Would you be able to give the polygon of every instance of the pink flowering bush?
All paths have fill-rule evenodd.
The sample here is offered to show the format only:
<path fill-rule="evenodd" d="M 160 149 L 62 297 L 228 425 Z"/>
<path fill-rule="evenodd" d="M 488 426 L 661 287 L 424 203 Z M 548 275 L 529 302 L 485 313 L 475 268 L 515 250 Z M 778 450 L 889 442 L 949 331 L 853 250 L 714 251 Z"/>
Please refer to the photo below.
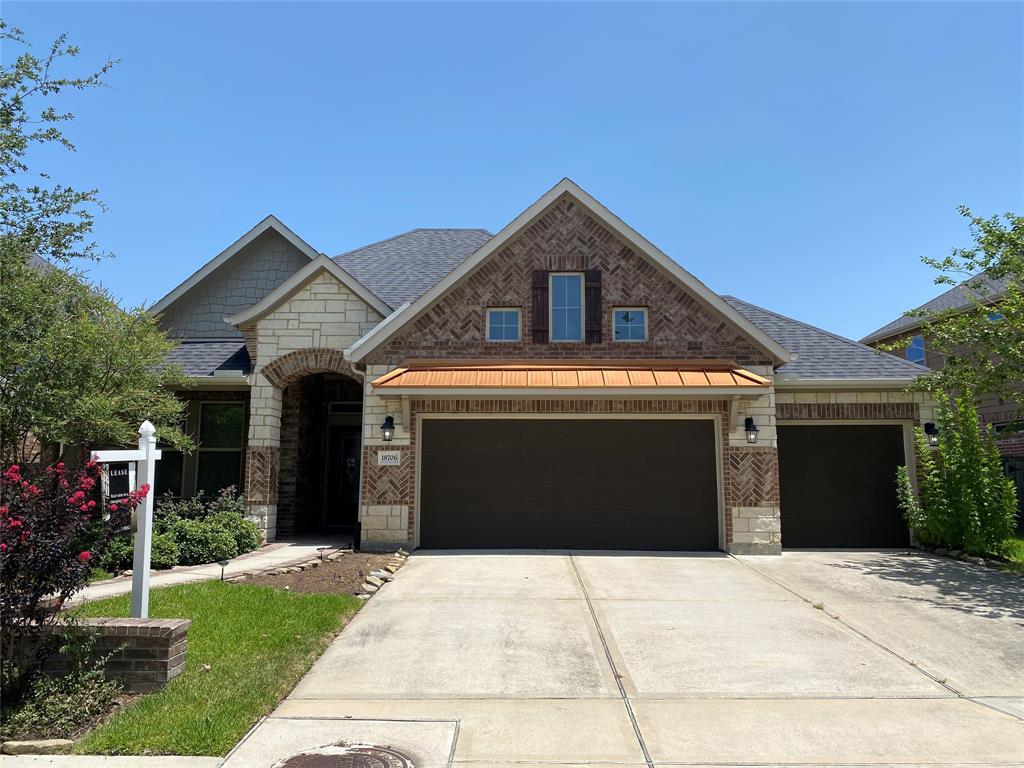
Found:
<path fill-rule="evenodd" d="M 145 486 L 128 500 L 101 507 L 100 491 L 101 469 L 96 462 L 90 461 L 74 471 L 60 462 L 33 477 L 24 476 L 18 466 L 11 466 L 0 475 L 0 639 L 3 645 L 2 694 L 17 697 L 53 650 L 47 646 L 47 639 L 58 634 L 44 631 L 45 625 L 56 622 L 60 607 L 88 582 L 94 551 L 100 551 L 114 535 L 128 524 L 131 510 L 144 498 L 149 489 Z M 20 650 L 14 653 L 15 642 Z"/>

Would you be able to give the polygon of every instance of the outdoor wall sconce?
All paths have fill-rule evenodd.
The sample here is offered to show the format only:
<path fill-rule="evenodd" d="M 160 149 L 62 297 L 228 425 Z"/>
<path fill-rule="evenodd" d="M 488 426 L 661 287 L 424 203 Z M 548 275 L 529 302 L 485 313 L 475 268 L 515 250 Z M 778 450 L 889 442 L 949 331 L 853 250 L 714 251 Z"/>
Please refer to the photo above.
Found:
<path fill-rule="evenodd" d="M 929 422 L 924 425 L 924 432 L 927 437 L 929 446 L 933 447 L 937 447 L 939 443 L 939 431 L 937 427 L 934 423 Z"/>
<path fill-rule="evenodd" d="M 381 426 L 382 434 L 382 438 L 384 442 L 391 442 L 394 436 L 394 432 L 395 426 L 393 417 L 389 415 L 385 417 L 385 419 Z"/>
<path fill-rule="evenodd" d="M 748 444 L 755 444 L 757 441 L 758 429 L 752 417 L 746 417 L 745 422 L 745 431 Z"/>

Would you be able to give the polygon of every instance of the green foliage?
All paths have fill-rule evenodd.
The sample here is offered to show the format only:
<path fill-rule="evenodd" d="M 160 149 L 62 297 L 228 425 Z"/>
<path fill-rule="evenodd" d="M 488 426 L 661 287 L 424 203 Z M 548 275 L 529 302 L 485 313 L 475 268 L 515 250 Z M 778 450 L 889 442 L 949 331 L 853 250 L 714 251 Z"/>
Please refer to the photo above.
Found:
<path fill-rule="evenodd" d="M 233 512 L 219 512 L 208 518 L 208 522 L 219 526 L 228 532 L 234 539 L 238 554 L 249 552 L 259 547 L 262 542 L 262 538 L 260 530 L 256 524 Z"/>
<path fill-rule="evenodd" d="M 104 570 L 115 574 L 132 567 L 134 547 L 132 537 L 128 535 L 119 535 L 109 541 L 99 556 L 100 567 Z"/>
<path fill-rule="evenodd" d="M 237 544 L 232 534 L 216 523 L 204 520 L 179 519 L 170 532 L 178 547 L 180 563 L 184 565 L 194 565 L 230 559 L 238 554 Z"/>
<path fill-rule="evenodd" d="M 952 401 L 943 395 L 939 397 L 940 440 L 937 450 L 930 447 L 921 429 L 916 430 L 916 448 L 919 494 L 915 495 L 906 466 L 898 469 L 897 486 L 901 508 L 916 539 L 922 544 L 959 549 L 976 554 L 998 553 L 1004 542 L 1014 532 L 1017 507 L 1016 491 L 1012 480 L 1004 476 L 998 448 L 991 427 L 981 427 L 972 392 L 968 392 Z"/>
<path fill-rule="evenodd" d="M 178 564 L 180 555 L 178 546 L 173 536 L 167 533 L 160 534 L 154 533 L 152 537 L 151 548 L 151 566 L 156 569 L 166 569 L 171 568 Z"/>
<path fill-rule="evenodd" d="M 182 521 L 201 521 L 220 528 L 229 533 L 235 543 L 236 554 L 246 553 L 259 547 L 262 542 L 262 536 L 259 528 L 245 517 L 246 507 L 244 499 L 232 486 L 223 490 L 214 498 L 207 500 L 201 491 L 190 499 L 179 499 L 169 495 L 158 500 L 157 505 L 155 527 L 157 531 L 180 535 L 174 531 L 191 530 L 188 526 L 180 527 Z"/>
<path fill-rule="evenodd" d="M 185 450 L 192 444 L 180 428 L 183 407 L 170 390 L 185 383 L 181 370 L 162 363 L 173 346 L 142 308 L 123 311 L 107 292 L 89 283 L 69 265 L 76 260 L 97 258 L 101 255 L 90 238 L 94 212 L 101 207 L 95 190 L 82 192 L 49 181 L 49 175 L 28 165 L 28 158 L 48 157 L 48 152 L 31 151 L 52 144 L 72 152 L 75 147 L 60 129 L 74 115 L 57 109 L 52 103 L 63 93 L 100 87 L 115 61 L 84 77 L 57 77 L 62 62 L 79 52 L 61 36 L 41 59 L 27 51 L 14 58 L 13 49 L 25 43 L 18 32 L 0 22 L 0 37 L 12 62 L 0 69 L 0 351 L 0 462 L 26 464 L 39 461 L 40 443 L 69 445 L 132 444 L 137 440 L 136 428 L 145 418 L 155 423 L 161 439 Z"/>
<path fill-rule="evenodd" d="M 161 690 L 138 699 L 85 737 L 75 748 L 80 753 L 123 754 L 225 755 L 263 715 L 271 711 L 325 649 L 336 632 L 361 606 L 351 594 L 299 594 L 271 588 L 213 581 L 152 590 L 149 614 L 155 618 L 185 617 L 192 620 L 185 672 Z M 128 616 L 130 595 L 85 604 L 80 608 L 88 616 Z"/>
<path fill-rule="evenodd" d="M 26 695 L 16 703 L 5 702 L 0 727 L 0 739 L 69 738 L 108 710 L 121 691 L 120 683 L 105 679 L 104 668 L 109 657 L 93 658 L 92 653 L 95 647 L 95 636 L 69 632 L 59 652 L 69 660 L 71 668 L 68 674 L 58 677 L 42 675 L 35 677 Z"/>
<path fill-rule="evenodd" d="M 930 348 L 944 356 L 945 366 L 919 378 L 913 388 L 929 392 L 973 392 L 978 395 L 996 395 L 1013 402 L 1018 401 L 1020 381 L 1024 381 L 1024 217 L 1008 213 L 1001 217 L 985 218 L 973 215 L 967 207 L 960 207 L 960 214 L 970 221 L 970 230 L 975 242 L 971 248 L 955 249 L 944 259 L 922 258 L 923 262 L 939 271 L 935 283 L 950 286 L 969 280 L 971 305 L 968 309 L 954 308 L 936 313 L 918 310 L 906 314 L 922 319 L 921 332 Z M 884 347 L 890 350 L 906 346 L 906 339 Z M 992 319 L 996 304 L 1000 317 Z"/>

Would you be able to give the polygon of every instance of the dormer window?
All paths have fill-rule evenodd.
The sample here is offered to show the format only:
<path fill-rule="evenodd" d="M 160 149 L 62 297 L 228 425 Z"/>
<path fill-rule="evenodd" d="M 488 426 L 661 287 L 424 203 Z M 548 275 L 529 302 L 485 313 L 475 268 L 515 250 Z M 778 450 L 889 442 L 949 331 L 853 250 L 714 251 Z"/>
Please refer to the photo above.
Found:
<path fill-rule="evenodd" d="M 549 278 L 550 300 L 550 340 L 554 342 L 583 342 L 584 320 L 584 275 L 580 273 L 552 273 Z"/>

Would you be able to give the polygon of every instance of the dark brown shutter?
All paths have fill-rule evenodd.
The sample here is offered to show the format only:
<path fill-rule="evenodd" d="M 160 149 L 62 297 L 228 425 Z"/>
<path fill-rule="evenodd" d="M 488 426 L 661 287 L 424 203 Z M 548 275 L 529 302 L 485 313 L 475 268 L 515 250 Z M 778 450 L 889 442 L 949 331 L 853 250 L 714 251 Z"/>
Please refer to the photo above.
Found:
<path fill-rule="evenodd" d="M 597 270 L 586 270 L 585 275 L 585 343 L 601 343 L 602 335 L 601 271 Z"/>
<path fill-rule="evenodd" d="M 534 343 L 549 343 L 549 295 L 548 272 L 543 270 L 537 270 L 533 272 L 532 295 L 532 334 Z"/>

